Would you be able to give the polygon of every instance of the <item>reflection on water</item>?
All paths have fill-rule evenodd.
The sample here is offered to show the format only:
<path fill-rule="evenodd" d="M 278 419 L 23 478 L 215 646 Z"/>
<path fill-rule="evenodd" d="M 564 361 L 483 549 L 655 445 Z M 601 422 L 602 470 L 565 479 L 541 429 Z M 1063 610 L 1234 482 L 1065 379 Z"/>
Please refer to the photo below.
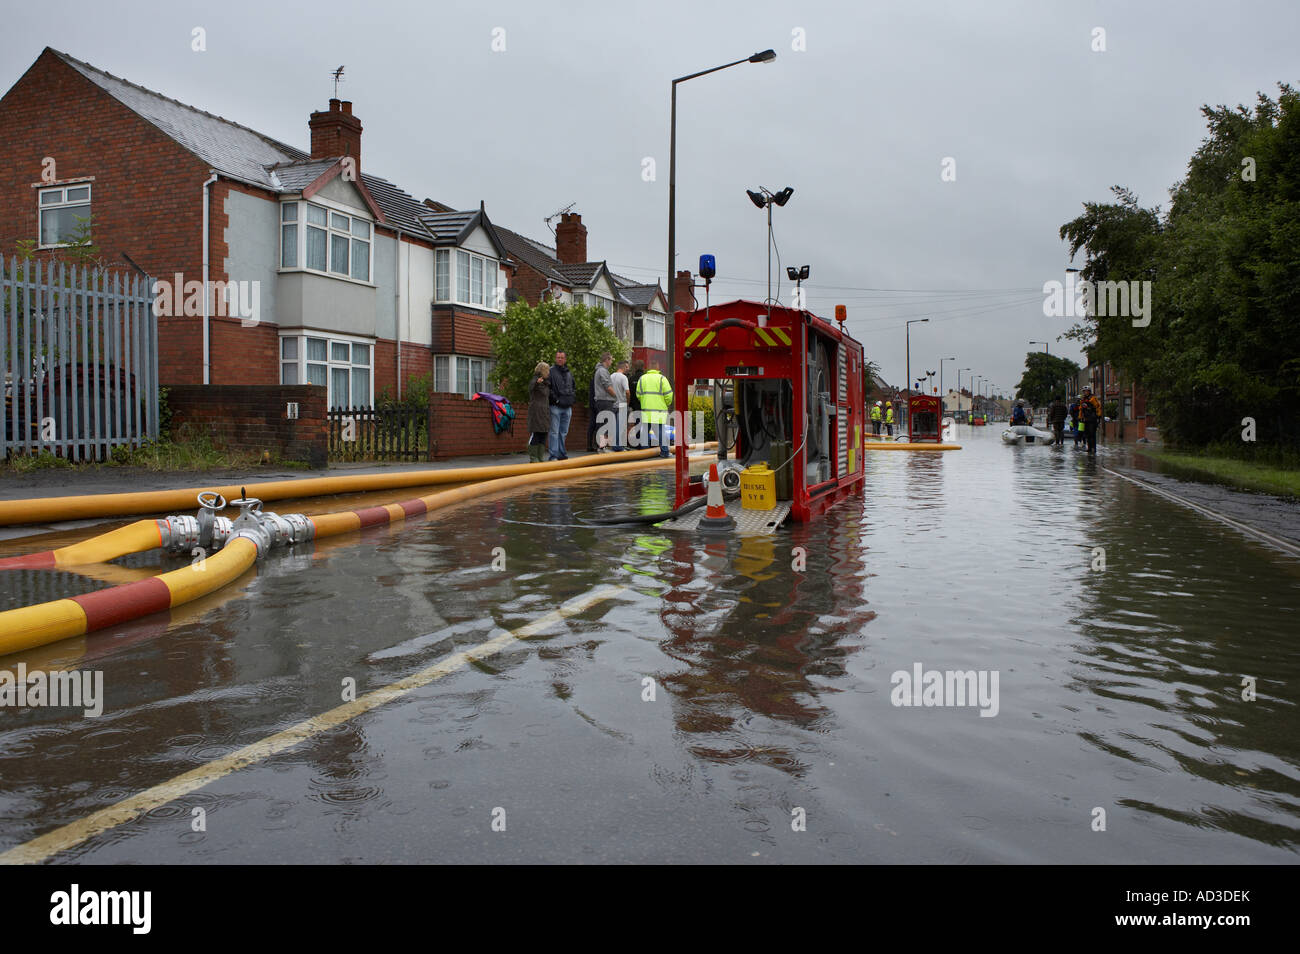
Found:
<path fill-rule="evenodd" d="M 69 644 L 61 663 L 103 669 L 109 711 L 93 724 L 46 710 L 0 722 L 0 837 L 10 845 L 339 704 L 342 679 L 371 690 L 610 582 L 624 588 L 618 597 L 480 662 L 469 671 L 241 774 L 246 794 L 203 793 L 224 811 L 246 813 L 247 837 L 152 841 L 148 826 L 77 853 L 101 861 L 144 857 L 235 860 L 404 859 L 421 844 L 469 861 L 486 856 L 472 822 L 482 805 L 545 803 L 547 823 L 516 859 L 586 859 L 615 845 L 614 858 L 942 861 L 1293 861 L 1300 821 L 1300 674 L 1293 642 L 1300 611 L 1300 564 L 1103 472 L 1102 463 L 1070 448 L 1010 447 L 976 429 L 962 429 L 963 451 L 942 454 L 868 453 L 868 488 L 811 525 L 795 525 L 772 537 L 708 538 L 641 527 L 578 526 L 574 513 L 621 507 L 647 514 L 671 507 L 671 475 L 663 472 L 541 486 L 398 527 L 377 528 L 270 560 L 234 587 L 186 608 Z M 925 669 L 998 671 L 1002 695 L 995 719 L 966 708 L 897 708 L 890 704 L 890 675 L 920 663 Z M 50 574 L 0 580 L 8 599 L 27 591 L 68 595 L 112 580 Z M 807 838 L 790 840 L 792 809 L 808 811 Z M 286 829 L 315 847 L 286 848 L 271 836 Z M 394 820 L 428 814 L 415 835 Z M 1090 827 L 1096 807 L 1108 813 L 1105 834 Z M 1243 676 L 1254 679 L 1256 699 L 1242 700 Z"/>

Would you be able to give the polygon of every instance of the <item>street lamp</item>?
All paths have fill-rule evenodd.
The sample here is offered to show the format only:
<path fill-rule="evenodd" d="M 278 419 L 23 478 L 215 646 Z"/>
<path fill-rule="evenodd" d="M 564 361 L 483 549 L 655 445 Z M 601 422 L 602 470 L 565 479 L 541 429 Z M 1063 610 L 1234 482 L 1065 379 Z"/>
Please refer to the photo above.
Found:
<path fill-rule="evenodd" d="M 674 79 L 671 84 L 670 167 L 669 196 L 667 302 L 668 300 L 667 341 L 674 342 L 676 298 L 675 241 L 675 173 L 676 137 L 677 84 L 744 63 L 767 63 L 776 59 L 776 53 L 770 49 L 743 59 Z M 671 378 L 675 346 L 670 344 L 668 349 L 669 359 L 669 375 Z"/>
<path fill-rule="evenodd" d="M 1032 345 L 1043 344 L 1045 349 L 1045 353 L 1050 354 L 1049 342 L 1043 341 L 1031 340 L 1028 342 Z"/>
<path fill-rule="evenodd" d="M 747 194 L 757 208 L 767 208 L 767 254 L 768 258 L 767 269 L 767 317 L 760 320 L 760 326 L 765 326 L 770 317 L 770 310 L 772 302 L 771 287 L 772 224 L 771 213 L 773 205 L 784 206 L 792 195 L 794 190 L 790 187 L 786 187 L 779 192 L 774 193 L 761 186 L 758 191 L 746 190 Z"/>
<path fill-rule="evenodd" d="M 973 370 L 970 367 L 962 369 L 958 369 L 957 392 L 957 411 L 961 411 L 960 404 L 960 376 L 962 372 Z"/>

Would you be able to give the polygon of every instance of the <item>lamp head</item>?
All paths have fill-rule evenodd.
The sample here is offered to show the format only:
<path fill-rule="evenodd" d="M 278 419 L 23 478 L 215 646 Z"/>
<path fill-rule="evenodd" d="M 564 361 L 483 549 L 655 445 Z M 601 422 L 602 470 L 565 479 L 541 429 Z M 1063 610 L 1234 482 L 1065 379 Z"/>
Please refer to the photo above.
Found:
<path fill-rule="evenodd" d="M 746 190 L 748 196 L 755 206 L 761 209 L 765 206 L 767 199 L 762 193 L 751 190 Z"/>
<path fill-rule="evenodd" d="M 790 187 L 786 187 L 772 197 L 772 201 L 779 206 L 784 206 L 788 201 L 792 195 L 794 190 Z"/>
<path fill-rule="evenodd" d="M 776 60 L 776 54 L 774 50 L 770 49 L 755 54 L 748 58 L 749 63 L 768 63 Z"/>
<path fill-rule="evenodd" d="M 789 279 L 793 281 L 799 279 L 798 270 L 793 266 L 788 266 L 786 270 Z"/>

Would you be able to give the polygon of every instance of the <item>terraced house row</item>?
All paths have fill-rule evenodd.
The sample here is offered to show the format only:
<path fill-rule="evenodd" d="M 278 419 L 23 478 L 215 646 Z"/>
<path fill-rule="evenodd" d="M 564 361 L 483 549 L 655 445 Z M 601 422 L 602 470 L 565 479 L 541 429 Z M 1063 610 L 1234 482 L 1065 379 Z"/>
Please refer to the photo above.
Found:
<path fill-rule="evenodd" d="M 664 289 L 618 276 L 602 261 L 587 260 L 587 229 L 578 213 L 564 213 L 555 229 L 555 247 L 491 223 L 485 204 L 463 210 L 413 195 L 371 171 L 361 149 L 363 127 L 350 102 L 335 99 L 309 117 L 310 149 L 302 149 L 127 81 L 48 47 L 0 101 L 0 255 L 11 255 L 21 242 L 35 242 L 37 256 L 50 256 L 79 237 L 78 223 L 85 220 L 107 263 L 141 270 L 159 281 L 168 306 L 160 309 L 158 378 L 162 385 L 239 384 L 324 386 L 330 407 L 369 407 L 386 389 L 397 395 L 412 378 L 431 373 L 436 391 L 466 395 L 493 388 L 492 360 L 483 322 L 498 321 L 509 301 L 553 299 L 603 306 L 614 329 L 641 358 L 666 359 L 668 324 Z M 690 275 L 683 272 L 680 299 L 688 302 Z"/>

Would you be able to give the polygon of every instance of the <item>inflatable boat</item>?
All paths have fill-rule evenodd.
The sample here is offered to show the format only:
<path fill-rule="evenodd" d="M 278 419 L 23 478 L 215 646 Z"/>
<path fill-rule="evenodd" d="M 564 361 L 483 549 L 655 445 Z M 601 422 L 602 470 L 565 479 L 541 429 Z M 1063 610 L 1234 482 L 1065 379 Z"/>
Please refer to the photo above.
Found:
<path fill-rule="evenodd" d="M 1015 425 L 1004 430 L 1001 435 L 1002 440 L 1008 444 L 1051 444 L 1054 440 L 1054 436 L 1051 432 L 1038 429 L 1030 425 Z"/>

